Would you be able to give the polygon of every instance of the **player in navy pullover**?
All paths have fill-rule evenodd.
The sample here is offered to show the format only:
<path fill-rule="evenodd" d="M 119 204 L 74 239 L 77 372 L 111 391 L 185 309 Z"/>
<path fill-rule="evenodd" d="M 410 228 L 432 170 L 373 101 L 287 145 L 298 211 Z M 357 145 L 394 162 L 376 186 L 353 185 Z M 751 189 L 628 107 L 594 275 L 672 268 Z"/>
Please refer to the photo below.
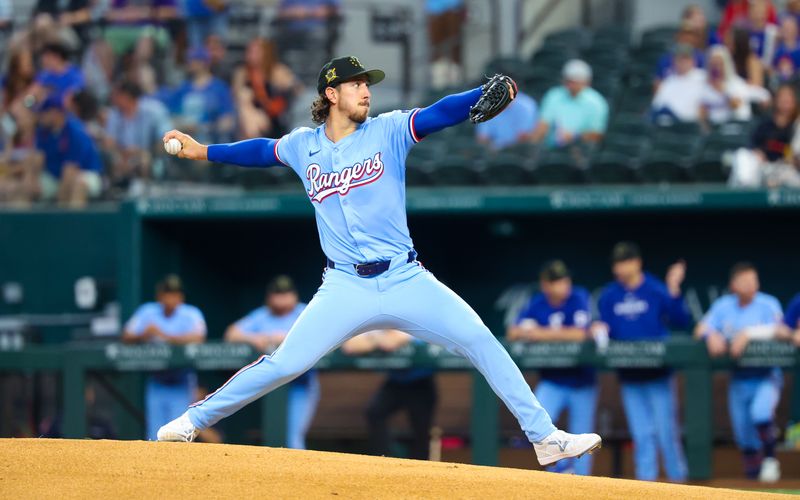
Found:
<path fill-rule="evenodd" d="M 685 275 L 685 265 L 682 261 L 671 266 L 663 283 L 654 276 L 643 271 L 641 254 L 636 244 L 622 241 L 613 248 L 611 260 L 615 282 L 607 285 L 600 297 L 598 307 L 601 321 L 593 326 L 593 331 L 606 330 L 610 339 L 621 341 L 665 340 L 669 333 L 667 326 L 685 327 L 690 319 L 680 288 Z M 656 480 L 658 475 L 658 450 L 660 449 L 668 478 L 672 481 L 685 481 L 687 472 L 685 457 L 681 447 L 674 380 L 670 371 L 663 369 L 628 369 L 619 371 L 623 403 L 630 431 L 634 441 L 636 477 L 642 480 Z"/>

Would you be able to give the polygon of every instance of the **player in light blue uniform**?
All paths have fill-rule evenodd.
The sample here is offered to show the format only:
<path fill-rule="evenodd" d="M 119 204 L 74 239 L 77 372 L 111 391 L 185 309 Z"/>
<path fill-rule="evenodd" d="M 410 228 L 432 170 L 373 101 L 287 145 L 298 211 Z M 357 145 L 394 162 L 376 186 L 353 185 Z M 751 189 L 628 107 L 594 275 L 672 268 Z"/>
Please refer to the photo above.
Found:
<path fill-rule="evenodd" d="M 225 341 L 248 343 L 261 352 L 271 351 L 282 342 L 301 313 L 306 308 L 306 304 L 299 302 L 297 292 L 293 282 L 288 276 L 278 276 L 269 284 L 264 305 L 254 310 L 228 328 L 225 335 Z M 296 449 L 306 449 L 305 437 L 312 421 L 320 398 L 320 384 L 315 370 L 310 370 L 289 383 L 287 417 L 287 436 L 286 447 Z"/>
<path fill-rule="evenodd" d="M 204 342 L 206 335 L 206 325 L 203 315 L 197 307 L 184 303 L 184 296 L 180 279 L 174 275 L 169 275 L 157 285 L 157 301 L 143 304 L 135 312 L 123 328 L 122 341 L 128 343 L 160 342 L 180 345 Z M 148 440 L 155 440 L 160 426 L 181 415 L 187 406 L 195 397 L 197 379 L 194 371 L 187 369 L 172 369 L 153 373 L 147 377 L 145 396 L 146 418 L 146 434 Z"/>
<path fill-rule="evenodd" d="M 164 135 L 164 142 L 176 137 L 183 145 L 178 157 L 261 167 L 286 165 L 298 175 L 315 210 L 322 250 L 328 258 L 323 283 L 280 347 L 270 357 L 265 356 L 243 369 L 207 399 L 191 406 L 185 415 L 164 426 L 158 433 L 161 440 L 191 441 L 198 430 L 206 428 L 311 368 L 320 358 L 352 336 L 374 329 L 398 329 L 463 355 L 472 362 L 511 411 L 534 446 L 541 465 L 587 453 L 600 445 L 599 435 L 572 435 L 556 429 L 511 358 L 475 312 L 460 298 L 418 263 L 407 225 L 405 206 L 405 159 L 410 148 L 424 136 L 468 119 L 470 109 L 482 96 L 481 88 L 446 97 L 427 108 L 387 113 L 369 119 L 370 86 L 385 78 L 382 70 L 366 70 L 354 56 L 333 59 L 322 68 L 318 83 L 319 96 L 312 106 L 312 118 L 321 125 L 316 128 L 298 128 L 280 139 L 253 139 L 232 144 L 204 146 L 177 130 Z"/>
<path fill-rule="evenodd" d="M 508 329 L 507 338 L 512 341 L 555 342 L 582 342 L 586 340 L 590 321 L 589 292 L 581 287 L 573 286 L 569 270 L 563 261 L 555 260 L 545 264 L 540 273 L 540 292 L 534 295 L 520 312 L 515 324 Z M 539 371 L 540 378 L 535 393 L 541 404 L 556 421 L 565 409 L 569 412 L 569 433 L 593 433 L 597 397 L 596 374 L 594 368 L 544 369 Z M 552 468 L 552 472 L 572 472 L 582 475 L 590 475 L 592 465 L 591 456 L 585 456 L 577 460 L 563 460 Z"/>
<path fill-rule="evenodd" d="M 783 382 L 783 373 L 777 368 L 738 368 L 733 371 L 729 385 L 728 398 L 730 416 L 736 442 L 743 454 L 746 475 L 752 479 L 758 478 L 765 482 L 776 482 L 780 477 L 780 466 L 775 456 L 776 437 L 774 425 L 775 410 L 779 401 Z M 768 340 L 778 337 L 781 331 L 782 309 L 779 301 L 774 297 L 759 291 L 759 282 L 756 268 L 751 263 L 741 262 L 732 267 L 729 286 L 731 293 L 717 299 L 696 329 L 699 336 L 705 339 L 711 356 L 720 356 L 729 352 L 734 359 L 740 357 L 751 340 Z"/>

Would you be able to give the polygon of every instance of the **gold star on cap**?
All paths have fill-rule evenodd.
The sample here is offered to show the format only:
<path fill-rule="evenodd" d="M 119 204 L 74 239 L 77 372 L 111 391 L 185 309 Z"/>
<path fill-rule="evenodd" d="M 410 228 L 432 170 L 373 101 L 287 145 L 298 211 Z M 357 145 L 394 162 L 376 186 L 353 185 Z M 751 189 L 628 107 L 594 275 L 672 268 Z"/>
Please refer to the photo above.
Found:
<path fill-rule="evenodd" d="M 327 83 L 330 83 L 337 78 L 336 68 L 332 68 L 327 71 L 325 76 Z"/>
<path fill-rule="evenodd" d="M 356 57 L 350 57 L 349 59 L 352 65 L 357 67 L 361 69 L 363 69 L 363 65 L 360 62 Z"/>

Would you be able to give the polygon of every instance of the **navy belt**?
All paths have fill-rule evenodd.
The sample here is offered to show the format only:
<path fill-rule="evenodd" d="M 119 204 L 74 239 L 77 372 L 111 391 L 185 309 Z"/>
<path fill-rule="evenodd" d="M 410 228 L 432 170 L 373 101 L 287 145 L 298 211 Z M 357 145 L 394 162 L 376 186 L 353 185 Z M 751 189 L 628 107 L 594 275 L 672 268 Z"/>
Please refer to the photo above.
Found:
<path fill-rule="evenodd" d="M 371 277 L 379 275 L 388 270 L 391 264 L 392 260 L 387 260 L 383 261 L 379 261 L 356 264 L 352 264 L 357 274 L 362 277 Z M 417 256 L 417 252 L 413 249 L 408 252 L 407 264 L 413 262 Z M 330 269 L 335 269 L 335 263 L 327 257 L 327 267 Z"/>

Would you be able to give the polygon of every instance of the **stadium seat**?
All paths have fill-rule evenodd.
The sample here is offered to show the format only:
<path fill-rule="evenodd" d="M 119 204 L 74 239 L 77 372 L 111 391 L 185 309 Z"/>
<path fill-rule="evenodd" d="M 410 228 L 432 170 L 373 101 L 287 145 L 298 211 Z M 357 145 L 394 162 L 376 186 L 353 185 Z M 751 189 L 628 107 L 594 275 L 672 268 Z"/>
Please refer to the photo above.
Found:
<path fill-rule="evenodd" d="M 575 160 L 571 154 L 565 150 L 555 150 L 544 152 L 537 161 L 533 174 L 535 181 L 540 184 L 579 184 L 585 182 L 585 169 L 577 165 Z"/>
<path fill-rule="evenodd" d="M 430 186 L 433 184 L 432 175 L 432 168 L 429 166 L 424 166 L 416 164 L 407 164 L 405 172 L 406 183 L 408 186 L 415 187 Z"/>
<path fill-rule="evenodd" d="M 499 153 L 488 160 L 485 169 L 481 171 L 484 183 L 488 185 L 496 185 L 513 186 L 531 184 L 535 181 L 532 173 L 532 169 L 528 166 L 532 163 L 530 159 L 520 155 L 505 152 L 507 153 Z"/>
<path fill-rule="evenodd" d="M 549 42 L 560 41 L 564 43 L 570 43 L 579 47 L 584 47 L 590 44 L 593 36 L 592 31 L 580 26 L 565 28 L 549 33 L 545 38 L 545 43 Z"/>
<path fill-rule="evenodd" d="M 674 131 L 657 127 L 653 133 L 651 147 L 653 151 L 670 153 L 680 155 L 683 159 L 692 157 L 698 152 L 702 143 L 702 137 L 698 134 L 674 133 Z"/>
<path fill-rule="evenodd" d="M 632 159 L 639 158 L 649 145 L 651 140 L 646 136 L 637 136 L 625 133 L 609 132 L 604 138 L 602 144 L 602 151 L 605 151 L 624 155 Z"/>
<path fill-rule="evenodd" d="M 678 153 L 666 151 L 653 151 L 642 161 L 639 171 L 640 176 L 643 182 L 650 183 L 677 183 L 686 182 L 691 179 L 690 164 L 687 158 Z"/>
<path fill-rule="evenodd" d="M 704 150 L 698 157 L 692 166 L 693 176 L 696 181 L 703 182 L 725 182 L 729 175 L 729 168 L 723 164 L 722 155 L 719 151 L 711 150 Z"/>
<path fill-rule="evenodd" d="M 619 152 L 604 150 L 595 156 L 591 163 L 590 169 L 588 173 L 589 179 L 593 182 L 608 184 L 621 184 L 634 183 L 639 181 L 634 159 L 627 155 Z"/>
<path fill-rule="evenodd" d="M 432 184 L 438 186 L 472 186 L 481 184 L 482 178 L 473 162 L 464 158 L 450 157 L 434 165 L 431 174 Z"/>

